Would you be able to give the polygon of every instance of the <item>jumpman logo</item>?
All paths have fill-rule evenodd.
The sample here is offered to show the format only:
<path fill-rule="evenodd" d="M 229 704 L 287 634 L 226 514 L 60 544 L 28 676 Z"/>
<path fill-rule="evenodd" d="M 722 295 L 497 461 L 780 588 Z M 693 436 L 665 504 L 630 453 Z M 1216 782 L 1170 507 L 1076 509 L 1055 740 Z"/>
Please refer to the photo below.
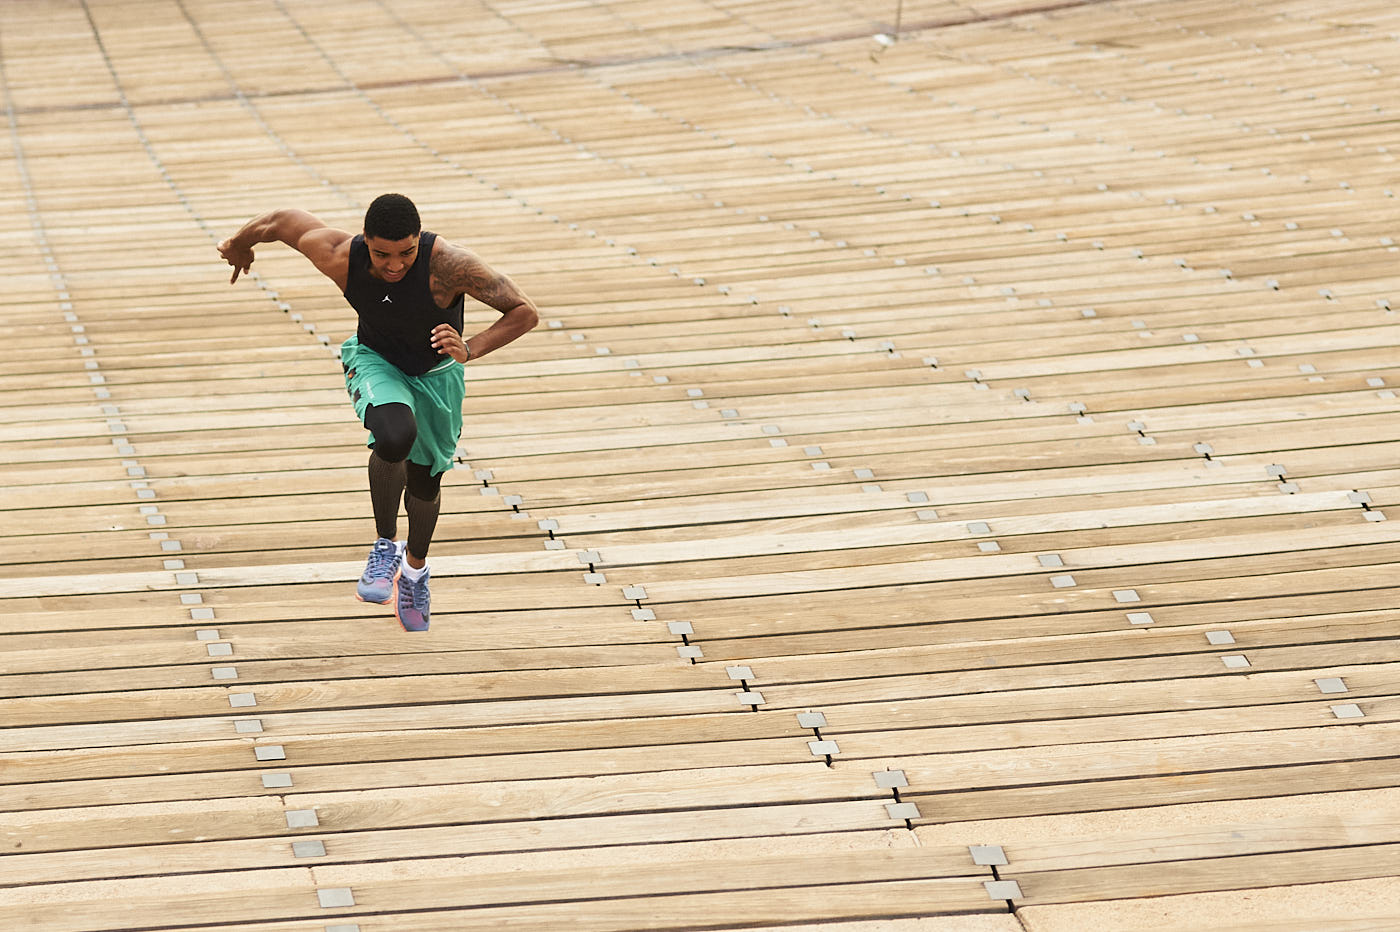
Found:
<path fill-rule="evenodd" d="M 381 303 L 392 303 L 391 298 L 386 294 L 383 298 Z"/>

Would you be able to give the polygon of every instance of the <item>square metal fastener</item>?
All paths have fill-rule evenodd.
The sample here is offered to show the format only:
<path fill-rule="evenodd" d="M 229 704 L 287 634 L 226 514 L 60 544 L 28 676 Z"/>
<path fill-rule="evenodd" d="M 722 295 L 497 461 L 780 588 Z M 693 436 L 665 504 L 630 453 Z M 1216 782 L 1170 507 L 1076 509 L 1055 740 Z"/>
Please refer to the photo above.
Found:
<path fill-rule="evenodd" d="M 238 733 L 262 733 L 264 729 L 261 720 L 257 719 L 235 720 L 235 731 Z"/>
<path fill-rule="evenodd" d="M 915 491 L 907 493 L 906 498 L 911 503 L 926 503 L 929 501 L 929 497 L 927 493 L 922 491 Z"/>
<path fill-rule="evenodd" d="M 218 629 L 201 629 L 196 631 L 196 637 L 198 641 L 212 641 L 220 639 Z"/>
<path fill-rule="evenodd" d="M 261 745 L 255 747 L 255 759 L 260 761 L 279 760 L 286 760 L 286 755 L 284 747 L 280 745 Z"/>
<path fill-rule="evenodd" d="M 1010 900 L 1022 898 L 1022 893 L 1018 883 L 1013 880 L 1003 880 L 1001 881 L 985 881 L 984 885 L 991 899 L 1000 900 Z"/>
<path fill-rule="evenodd" d="M 210 669 L 212 677 L 217 680 L 233 679 L 237 679 L 237 671 L 236 667 L 215 667 Z"/>
<path fill-rule="evenodd" d="M 203 597 L 201 593 L 181 593 L 180 598 L 181 604 L 188 605 L 198 605 L 203 603 Z"/>
<path fill-rule="evenodd" d="M 641 609 L 635 609 L 631 610 L 631 614 L 635 621 L 655 621 L 657 617 L 653 609 L 647 608 Z"/>
<path fill-rule="evenodd" d="M 319 827 L 319 819 L 314 809 L 303 809 L 301 810 L 290 810 L 285 813 L 286 823 L 289 828 Z"/>
<path fill-rule="evenodd" d="M 933 509 L 924 509 L 916 512 L 916 518 L 921 521 L 935 521 L 939 518 L 937 511 Z"/>
<path fill-rule="evenodd" d="M 987 553 L 996 552 L 1000 552 L 1001 548 L 998 542 L 994 541 L 982 541 L 977 544 L 979 551 Z"/>
<path fill-rule="evenodd" d="M 293 783 L 291 775 L 286 773 L 271 773 L 262 775 L 262 783 L 265 788 L 282 788 L 291 787 Z"/>
<path fill-rule="evenodd" d="M 966 525 L 968 533 L 976 535 L 984 535 L 990 533 L 990 528 L 988 524 L 984 522 L 973 522 Z"/>
<path fill-rule="evenodd" d="M 322 908 L 350 907 L 356 905 L 350 888 L 328 888 L 317 890 L 318 900 Z"/>
<path fill-rule="evenodd" d="M 1212 631 L 1205 634 L 1209 643 L 1215 645 L 1220 645 L 1235 644 L 1235 639 L 1229 631 Z"/>
<path fill-rule="evenodd" d="M 1356 703 L 1331 706 L 1331 710 L 1337 719 L 1348 719 L 1364 717 L 1364 713 Z"/>
<path fill-rule="evenodd" d="M 969 845 L 969 851 L 975 865 L 996 866 L 1008 865 L 1008 861 L 1002 846 Z"/>
<path fill-rule="evenodd" d="M 632 600 L 642 600 L 647 598 L 647 594 L 645 588 L 641 586 L 627 586 L 622 589 L 622 594 L 625 599 Z"/>
<path fill-rule="evenodd" d="M 920 813 L 915 803 L 911 802 L 902 802 L 898 803 L 890 803 L 884 804 L 890 819 L 909 820 L 920 818 Z"/>
<path fill-rule="evenodd" d="M 745 680 L 755 678 L 752 669 L 746 665 L 738 665 L 734 666 L 726 666 L 726 672 L 731 680 Z"/>
<path fill-rule="evenodd" d="M 874 478 L 874 471 L 868 468 L 858 468 L 854 470 L 854 477 L 863 480 Z"/>
<path fill-rule="evenodd" d="M 1128 589 L 1126 590 L 1115 590 L 1113 594 L 1116 600 L 1121 603 L 1128 603 L 1140 601 L 1140 597 L 1136 590 Z"/>
<path fill-rule="evenodd" d="M 256 699 L 254 693 L 231 693 L 228 698 L 230 706 L 235 708 L 256 706 Z"/>
<path fill-rule="evenodd" d="M 839 748 L 836 742 L 832 740 L 814 740 L 807 743 L 813 756 L 829 756 L 839 754 Z"/>
<path fill-rule="evenodd" d="M 669 633 L 677 635 L 690 635 L 694 634 L 692 623 L 685 621 L 673 621 L 667 623 Z"/>
<path fill-rule="evenodd" d="M 579 562 L 592 565 L 601 562 L 600 554 L 596 551 L 592 550 L 580 551 L 577 555 Z"/>
<path fill-rule="evenodd" d="M 215 616 L 214 608 L 202 606 L 189 609 L 191 620 L 213 620 Z"/>
<path fill-rule="evenodd" d="M 209 657 L 231 656 L 233 653 L 233 646 L 227 642 L 208 643 L 206 648 Z"/>
<path fill-rule="evenodd" d="M 819 712 L 801 712 L 796 715 L 799 726 L 803 728 L 816 729 L 824 727 L 828 724 L 823 713 Z"/>
<path fill-rule="evenodd" d="M 324 857 L 327 853 L 323 842 L 319 840 L 294 841 L 292 847 L 294 857 L 298 858 L 315 857 Z"/>
<path fill-rule="evenodd" d="M 1321 693 L 1327 694 L 1344 693 L 1348 691 L 1343 679 L 1339 677 L 1316 678 L 1314 681 Z"/>
<path fill-rule="evenodd" d="M 359 924 L 336 924 L 324 926 L 324 932 L 361 932 Z"/>
<path fill-rule="evenodd" d="M 874 780 L 878 788 L 903 788 L 909 785 L 905 772 L 900 770 L 873 771 Z"/>
<path fill-rule="evenodd" d="M 679 656 L 684 659 L 701 659 L 704 655 L 701 647 L 697 645 L 678 645 L 676 649 Z"/>
<path fill-rule="evenodd" d="M 741 705 L 757 706 L 765 703 L 762 693 L 758 691 L 751 690 L 735 694 Z"/>
<path fill-rule="evenodd" d="M 1037 558 L 1041 566 L 1051 568 L 1064 566 L 1063 559 L 1057 554 L 1040 554 Z"/>
<path fill-rule="evenodd" d="M 1129 622 L 1134 625 L 1141 625 L 1152 624 L 1156 621 L 1149 612 L 1131 612 L 1126 615 Z"/>
<path fill-rule="evenodd" d="M 1220 658 L 1225 668 L 1235 669 L 1246 668 L 1250 666 L 1248 659 L 1243 655 L 1227 655 Z"/>
<path fill-rule="evenodd" d="M 1066 588 L 1075 586 L 1076 582 L 1073 576 L 1068 574 L 1052 576 L 1049 580 L 1054 588 Z"/>
<path fill-rule="evenodd" d="M 593 572 L 584 574 L 583 579 L 586 584 L 595 585 L 602 585 L 606 583 L 606 576 L 602 573 Z"/>

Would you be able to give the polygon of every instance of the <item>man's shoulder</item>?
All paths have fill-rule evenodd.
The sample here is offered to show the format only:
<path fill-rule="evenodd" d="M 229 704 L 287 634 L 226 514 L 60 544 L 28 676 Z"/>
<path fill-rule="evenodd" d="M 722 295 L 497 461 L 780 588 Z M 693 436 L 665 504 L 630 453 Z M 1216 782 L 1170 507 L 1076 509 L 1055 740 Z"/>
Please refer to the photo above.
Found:
<path fill-rule="evenodd" d="M 353 234 L 336 228 L 323 226 L 306 231 L 297 242 L 296 248 L 312 261 L 318 270 L 331 279 L 343 290 L 348 270 Z"/>

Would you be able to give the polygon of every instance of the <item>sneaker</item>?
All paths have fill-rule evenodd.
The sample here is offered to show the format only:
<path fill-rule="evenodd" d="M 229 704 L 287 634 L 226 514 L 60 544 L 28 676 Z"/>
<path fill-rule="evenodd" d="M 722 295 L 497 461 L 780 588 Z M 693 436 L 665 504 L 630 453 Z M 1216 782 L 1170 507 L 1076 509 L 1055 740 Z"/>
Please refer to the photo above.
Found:
<path fill-rule="evenodd" d="M 395 595 L 395 613 L 405 631 L 426 631 L 429 627 L 430 613 L 429 609 L 430 597 L 428 584 L 429 580 L 429 570 L 425 567 L 423 574 L 418 580 L 411 580 L 400 572 L 394 579 Z"/>
<path fill-rule="evenodd" d="M 356 596 L 360 601 L 384 604 L 390 602 L 393 594 L 394 580 L 398 574 L 402 558 L 403 547 L 396 542 L 380 537 L 375 543 L 368 557 L 366 568 L 358 583 Z"/>

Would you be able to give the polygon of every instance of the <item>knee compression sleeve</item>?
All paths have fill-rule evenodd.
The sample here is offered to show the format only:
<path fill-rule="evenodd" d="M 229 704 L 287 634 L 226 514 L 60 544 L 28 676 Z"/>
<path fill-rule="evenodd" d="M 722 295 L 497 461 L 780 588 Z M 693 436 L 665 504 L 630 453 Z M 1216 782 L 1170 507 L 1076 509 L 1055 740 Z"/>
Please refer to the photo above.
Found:
<path fill-rule="evenodd" d="M 400 402 L 381 405 L 371 405 L 366 408 L 363 425 L 374 434 L 374 449 L 385 462 L 395 463 L 405 460 L 411 450 L 417 434 L 417 425 L 412 409 Z"/>

